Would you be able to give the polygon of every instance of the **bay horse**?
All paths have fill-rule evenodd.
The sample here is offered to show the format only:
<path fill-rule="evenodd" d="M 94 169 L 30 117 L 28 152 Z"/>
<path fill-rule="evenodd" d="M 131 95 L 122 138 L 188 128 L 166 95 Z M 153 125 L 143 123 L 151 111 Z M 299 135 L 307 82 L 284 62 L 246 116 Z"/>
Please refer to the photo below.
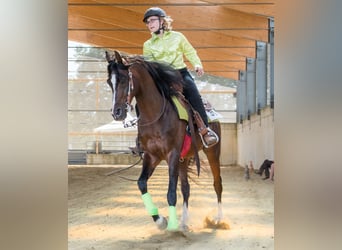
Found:
<path fill-rule="evenodd" d="M 214 181 L 213 185 L 217 196 L 218 212 L 214 222 L 218 224 L 222 218 L 222 207 L 221 203 L 222 191 L 222 182 L 220 172 L 220 163 L 219 159 L 221 146 L 220 141 L 215 145 L 209 148 L 203 147 L 198 132 L 192 132 L 196 136 L 187 154 L 181 157 L 183 141 L 187 132 L 187 122 L 179 119 L 178 114 L 171 100 L 171 95 L 177 95 L 176 89 L 182 86 L 180 73 L 169 66 L 160 63 L 145 61 L 142 56 L 123 56 L 116 50 L 113 55 L 106 51 L 108 78 L 107 82 L 111 88 L 113 96 L 112 115 L 115 120 L 120 121 L 125 119 L 134 97 L 139 111 L 138 124 L 138 132 L 142 149 L 144 153 L 141 173 L 137 182 L 146 210 L 160 229 L 166 229 L 170 231 L 182 230 L 187 230 L 188 210 L 188 203 L 190 192 L 190 188 L 188 180 L 188 168 L 190 160 L 199 149 L 203 149 L 209 162 Z M 158 209 L 153 202 L 147 187 L 147 182 L 157 166 L 164 159 L 168 165 L 169 181 L 168 185 L 167 200 L 169 207 L 169 216 L 168 220 L 158 213 Z M 178 177 L 180 180 L 183 199 L 183 212 L 180 226 L 177 218 L 176 207 Z M 221 132 L 220 122 L 216 121 L 210 123 L 210 128 L 220 136 Z M 189 125 L 192 120 L 189 116 Z"/>

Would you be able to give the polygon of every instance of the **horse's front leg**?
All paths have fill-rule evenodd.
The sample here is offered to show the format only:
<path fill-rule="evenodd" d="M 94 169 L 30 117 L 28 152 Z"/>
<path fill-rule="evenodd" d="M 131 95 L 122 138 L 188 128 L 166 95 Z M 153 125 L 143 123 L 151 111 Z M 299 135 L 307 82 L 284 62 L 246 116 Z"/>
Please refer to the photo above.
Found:
<path fill-rule="evenodd" d="M 179 172 L 181 184 L 181 189 L 183 197 L 183 206 L 181 222 L 180 228 L 184 231 L 188 231 L 188 217 L 189 219 L 188 210 L 188 204 L 190 193 L 190 186 L 188 181 L 188 177 L 189 159 L 187 158 L 183 160 L 185 161 L 180 162 L 179 165 Z"/>
<path fill-rule="evenodd" d="M 163 216 L 159 215 L 158 209 L 153 202 L 151 196 L 148 192 L 147 187 L 147 182 L 150 177 L 155 169 L 157 163 L 156 163 L 152 165 L 152 162 L 150 156 L 151 155 L 145 154 L 144 157 L 142 169 L 141 174 L 138 180 L 138 185 L 139 189 L 141 192 L 143 201 L 146 209 L 150 216 L 152 216 L 153 220 L 157 224 L 158 228 L 162 230 L 166 228 L 167 224 L 166 220 Z"/>
<path fill-rule="evenodd" d="M 175 152 L 171 153 L 168 161 L 169 171 L 169 184 L 168 188 L 167 199 L 169 207 L 169 219 L 167 229 L 170 231 L 174 231 L 178 230 L 178 222 L 176 209 L 177 197 L 177 187 L 179 172 L 178 173 L 179 165 L 179 158 L 180 154 L 174 151 Z"/>

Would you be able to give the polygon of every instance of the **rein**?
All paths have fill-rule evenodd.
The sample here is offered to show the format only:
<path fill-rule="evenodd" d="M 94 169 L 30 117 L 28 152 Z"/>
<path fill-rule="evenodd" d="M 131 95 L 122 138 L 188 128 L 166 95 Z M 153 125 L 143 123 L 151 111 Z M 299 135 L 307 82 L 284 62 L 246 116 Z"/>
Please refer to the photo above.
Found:
<path fill-rule="evenodd" d="M 165 111 L 166 107 L 166 100 L 164 92 L 161 89 L 163 100 L 163 105 L 159 114 L 154 120 L 142 124 L 139 122 L 140 118 L 138 118 L 138 125 L 143 127 L 151 125 L 156 122 L 161 118 Z M 134 89 L 133 76 L 133 75 L 129 68 L 128 67 L 129 85 L 127 95 L 127 110 L 130 111 L 131 107 L 130 102 L 131 104 L 131 99 L 130 95 L 132 90 Z M 130 67 L 132 64 L 129 65 L 129 66 Z"/>
<path fill-rule="evenodd" d="M 114 174 L 120 178 L 125 180 L 132 181 L 138 181 L 135 179 L 133 179 L 126 177 L 118 175 L 117 174 L 117 173 L 128 170 L 129 169 L 133 167 L 139 163 L 143 158 L 141 156 L 138 161 L 130 166 L 117 170 L 114 170 L 106 174 L 106 176 L 109 176 Z"/>

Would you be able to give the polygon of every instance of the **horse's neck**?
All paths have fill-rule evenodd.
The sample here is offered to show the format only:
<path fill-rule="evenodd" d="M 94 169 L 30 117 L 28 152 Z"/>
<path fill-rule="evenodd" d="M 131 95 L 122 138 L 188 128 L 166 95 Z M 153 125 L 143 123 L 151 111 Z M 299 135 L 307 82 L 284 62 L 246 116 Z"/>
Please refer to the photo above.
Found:
<path fill-rule="evenodd" d="M 166 105 L 169 105 L 167 100 L 160 93 L 151 78 L 151 81 L 144 81 L 139 84 L 139 93 L 135 96 L 141 120 L 150 121 L 156 119 L 156 117 L 161 116 L 162 113 L 165 109 Z"/>

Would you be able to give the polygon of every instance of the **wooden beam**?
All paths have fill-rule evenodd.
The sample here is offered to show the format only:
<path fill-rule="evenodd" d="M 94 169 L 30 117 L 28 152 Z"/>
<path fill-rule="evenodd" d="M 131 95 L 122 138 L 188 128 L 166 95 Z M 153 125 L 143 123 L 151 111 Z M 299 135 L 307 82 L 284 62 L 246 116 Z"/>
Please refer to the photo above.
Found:
<path fill-rule="evenodd" d="M 177 29 L 178 28 L 187 28 L 191 27 L 193 29 L 234 29 L 238 28 L 243 29 L 249 28 L 260 29 L 268 29 L 268 22 L 267 18 L 226 8 L 222 6 L 192 6 L 172 7 L 168 6 L 165 8 L 167 12 L 175 21 L 173 26 Z"/>
<path fill-rule="evenodd" d="M 201 59 L 203 57 L 204 58 L 209 54 L 215 55 L 221 53 L 219 52 L 226 53 L 232 55 L 238 56 L 249 57 L 255 58 L 256 53 L 255 48 L 196 48 L 197 52 L 200 55 Z"/>
<path fill-rule="evenodd" d="M 191 29 L 228 29 L 237 28 L 244 29 L 248 28 L 261 29 L 268 29 L 268 19 L 264 17 L 251 14 L 219 6 L 180 6 L 165 6 L 165 10 L 174 20 L 174 28 L 183 29 L 191 27 Z M 69 15 L 76 16 L 87 17 L 104 23 L 105 24 L 111 24 L 115 26 L 120 26 L 127 29 L 134 28 L 145 27 L 142 22 L 142 18 L 147 6 L 108 6 L 102 5 L 98 6 L 84 5 L 69 5 L 68 7 Z M 74 23 L 75 27 L 69 26 L 69 28 L 77 28 L 78 23 Z"/>
<path fill-rule="evenodd" d="M 108 4 L 115 5 L 139 5 L 154 6 L 158 6 L 162 7 L 168 5 L 176 5 L 180 6 L 189 5 L 203 6 L 218 5 L 225 5 L 248 4 L 262 5 L 267 4 L 274 4 L 276 0 L 201 0 L 145 0 L 101 0 L 101 3 L 97 0 L 69 0 L 67 4 L 83 4 L 104 5 L 102 4 L 110 5 Z"/>
<path fill-rule="evenodd" d="M 203 62 L 203 67 L 206 72 L 206 70 L 211 71 L 229 71 L 234 70 L 232 71 L 241 70 L 245 70 L 245 67 L 246 63 L 244 62 L 233 62 L 229 61 L 215 62 L 205 62 L 207 61 Z"/>
<path fill-rule="evenodd" d="M 87 41 L 86 43 L 99 45 L 97 46 L 102 47 L 133 47 L 142 48 L 143 44 L 151 35 L 147 33 L 142 31 L 126 32 L 128 31 L 93 31 L 73 30 L 69 30 L 68 35 L 69 39 L 74 38 L 74 39 Z"/>
<path fill-rule="evenodd" d="M 206 74 L 227 78 L 235 80 L 239 80 L 239 73 L 238 71 L 234 72 L 227 72 L 229 71 L 220 72 L 214 71 L 210 72 L 206 71 Z"/>
<path fill-rule="evenodd" d="M 245 61 L 245 57 L 240 55 L 236 55 L 232 53 L 231 52 L 229 49 L 219 48 L 215 49 L 213 49 L 203 50 L 197 51 L 198 54 L 202 61 Z"/>
<path fill-rule="evenodd" d="M 275 5 L 273 4 L 266 4 L 262 5 L 252 4 L 243 4 L 241 5 L 237 4 L 233 4 L 235 5 L 229 5 L 224 7 L 229 9 L 236 10 L 247 13 L 254 14 L 267 17 L 274 17 L 275 15 Z"/>
<path fill-rule="evenodd" d="M 254 47 L 255 45 L 255 41 L 238 37 L 234 37 L 227 34 L 225 34 L 220 31 L 213 30 L 215 31 L 184 31 L 182 32 L 187 38 L 193 46 L 197 47 L 201 46 L 202 47 Z"/>
<path fill-rule="evenodd" d="M 158 6 L 162 7 L 165 5 L 184 5 L 195 4 L 197 5 L 202 4 L 209 5 L 204 1 L 184 0 L 120 0 L 101 0 L 101 3 L 97 0 L 69 0 L 67 4 L 82 4 L 103 5 L 121 5 L 119 6 L 126 5 L 143 5 L 147 7 L 145 8 L 148 8 L 152 6 Z"/>
<path fill-rule="evenodd" d="M 245 70 L 245 64 L 241 63 L 229 62 L 222 61 L 224 62 L 203 62 L 203 66 L 204 70 L 206 73 L 213 72 L 235 72 L 241 70 Z M 193 66 L 187 61 L 186 62 L 187 66 L 189 70 L 194 70 Z"/>
<path fill-rule="evenodd" d="M 93 20 L 107 28 L 110 27 L 114 28 L 129 29 L 136 29 L 138 28 L 146 30 L 146 27 L 142 21 L 144 7 L 138 7 L 141 9 L 140 12 L 132 9 L 126 7 L 106 6 L 94 6 L 88 5 L 74 6 L 68 5 L 68 11 L 69 15 L 73 16 L 77 16 L 79 18 Z M 76 29 L 82 28 L 82 22 L 77 22 L 75 23 L 69 23 L 68 26 L 69 28 Z"/>

